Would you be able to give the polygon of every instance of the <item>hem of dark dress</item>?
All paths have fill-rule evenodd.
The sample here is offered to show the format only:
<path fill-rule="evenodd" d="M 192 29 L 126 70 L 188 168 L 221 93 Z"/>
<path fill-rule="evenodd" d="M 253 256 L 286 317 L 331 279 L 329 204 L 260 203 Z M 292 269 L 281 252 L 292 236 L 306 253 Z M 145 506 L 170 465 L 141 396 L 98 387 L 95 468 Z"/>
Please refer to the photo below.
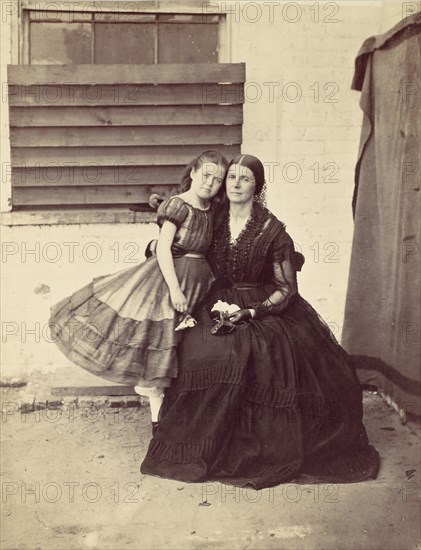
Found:
<path fill-rule="evenodd" d="M 218 482 L 229 485 L 243 487 L 251 487 L 258 490 L 279 485 L 285 483 L 310 484 L 319 483 L 333 483 L 342 484 L 357 483 L 371 479 L 376 479 L 379 469 L 379 456 L 376 450 L 370 445 L 363 453 L 353 456 L 334 457 L 332 460 L 310 466 L 303 465 L 299 462 L 285 466 L 283 472 L 274 473 L 275 464 L 255 465 L 254 470 L 249 470 L 246 476 L 232 476 L 215 473 L 206 474 L 203 467 L 207 461 L 205 453 L 200 455 L 200 448 L 213 447 L 212 441 L 201 444 L 177 444 L 173 446 L 167 444 L 162 441 L 157 441 L 154 445 L 152 440 L 147 456 L 141 465 L 140 472 L 143 474 L 190 483 Z M 170 456 L 175 453 L 179 460 L 171 461 Z M 190 463 L 189 458 L 195 459 Z M 238 456 L 239 461 L 243 458 Z"/>

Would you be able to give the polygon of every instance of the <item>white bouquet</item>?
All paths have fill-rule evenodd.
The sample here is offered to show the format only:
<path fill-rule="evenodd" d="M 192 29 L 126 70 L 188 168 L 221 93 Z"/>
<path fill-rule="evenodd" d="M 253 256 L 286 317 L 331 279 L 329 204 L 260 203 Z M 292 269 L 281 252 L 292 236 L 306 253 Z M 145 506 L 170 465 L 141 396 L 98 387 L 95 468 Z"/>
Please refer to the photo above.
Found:
<path fill-rule="evenodd" d="M 241 308 L 235 304 L 229 304 L 220 300 L 218 300 L 211 309 L 211 313 L 214 313 L 213 318 L 215 323 L 210 331 L 212 335 L 222 335 L 231 333 L 235 329 L 235 325 L 230 321 L 230 315 Z"/>
<path fill-rule="evenodd" d="M 211 310 L 211 312 L 219 312 L 223 314 L 227 317 L 236 311 L 237 311 L 241 308 L 235 304 L 229 304 L 220 300 L 218 300 L 214 305 Z"/>

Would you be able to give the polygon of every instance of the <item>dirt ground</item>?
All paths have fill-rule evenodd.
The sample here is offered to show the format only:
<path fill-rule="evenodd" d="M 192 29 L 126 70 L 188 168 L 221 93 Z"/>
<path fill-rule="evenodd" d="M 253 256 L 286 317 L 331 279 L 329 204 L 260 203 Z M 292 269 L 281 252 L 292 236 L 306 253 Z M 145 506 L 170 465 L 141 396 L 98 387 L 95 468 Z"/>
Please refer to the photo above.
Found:
<path fill-rule="evenodd" d="M 420 533 L 420 439 L 417 425 L 402 425 L 399 416 L 375 393 L 364 394 L 365 421 L 371 442 L 381 452 L 381 468 L 378 479 L 357 484 L 284 485 L 256 492 L 214 483 L 204 484 L 188 484 L 140 475 L 139 467 L 150 437 L 149 414 L 147 407 L 133 408 L 90 406 L 88 402 L 68 403 L 61 408 L 24 413 L 18 409 L 19 390 L 8 389 L 3 396 L 2 443 L 2 550 L 91 549 L 207 549 L 358 550 L 383 549 L 421 550 Z"/>

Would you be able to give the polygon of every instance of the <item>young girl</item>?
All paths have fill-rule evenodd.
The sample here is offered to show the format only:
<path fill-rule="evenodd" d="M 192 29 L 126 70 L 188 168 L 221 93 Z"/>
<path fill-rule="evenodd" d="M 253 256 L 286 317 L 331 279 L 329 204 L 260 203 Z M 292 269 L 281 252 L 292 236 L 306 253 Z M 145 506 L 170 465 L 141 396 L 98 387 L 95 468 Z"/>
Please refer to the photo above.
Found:
<path fill-rule="evenodd" d="M 56 344 L 69 359 L 93 373 L 114 382 L 134 385 L 136 393 L 149 397 L 152 425 L 155 431 L 165 389 L 177 374 L 177 360 L 176 349 L 181 333 L 175 330 L 179 324 L 205 296 L 213 280 L 212 273 L 204 256 L 211 243 L 213 228 L 213 208 L 211 199 L 219 193 L 228 161 L 216 151 L 205 151 L 187 166 L 182 182 L 181 194 L 164 201 L 158 209 L 158 223 L 160 230 L 156 252 L 140 265 L 109 275 L 94 279 L 91 283 L 53 307 L 50 322 L 50 328 Z"/>

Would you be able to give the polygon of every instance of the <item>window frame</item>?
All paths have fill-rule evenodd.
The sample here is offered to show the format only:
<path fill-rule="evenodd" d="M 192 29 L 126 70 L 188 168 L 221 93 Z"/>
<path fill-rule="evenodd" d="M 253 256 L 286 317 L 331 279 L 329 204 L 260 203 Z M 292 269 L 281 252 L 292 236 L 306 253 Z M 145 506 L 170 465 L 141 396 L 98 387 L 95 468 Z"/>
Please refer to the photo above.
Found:
<path fill-rule="evenodd" d="M 78 2 L 85 12 L 123 13 L 186 14 L 196 15 L 201 14 L 206 15 L 206 5 L 212 5 L 212 10 L 217 6 L 217 11 L 210 11 L 207 15 L 218 15 L 220 19 L 218 26 L 218 63 L 231 63 L 232 55 L 232 17 L 230 13 L 230 2 L 202 2 L 198 4 L 197 0 L 137 0 L 130 2 L 121 2 L 105 0 L 98 2 Z M 11 177 L 7 177 L 2 187 L 1 225 L 9 226 L 20 225 L 43 225 L 97 223 L 150 223 L 155 221 L 156 214 L 152 212 L 134 212 L 121 208 L 99 210 L 94 208 L 85 210 L 81 210 L 77 208 L 60 211 L 43 210 L 30 211 L 14 210 L 12 200 L 12 186 Z M 29 63 L 29 11 L 80 11 L 74 8 L 75 4 L 68 2 L 41 2 L 37 0 L 18 0 L 18 8 L 11 18 L 10 25 L 10 65 L 24 65 Z M 10 161 L 10 139 L 4 161 Z M 7 125 L 8 119 L 9 106 L 8 101 L 2 105 L 7 112 Z M 69 9 L 69 3 L 74 9 Z"/>
<path fill-rule="evenodd" d="M 107 0 L 99 2 L 89 2 L 85 7 L 81 1 L 73 5 L 81 4 L 83 10 L 75 9 L 69 9 L 69 2 L 41 2 L 37 0 L 21 0 L 19 5 L 18 43 L 19 44 L 17 58 L 12 60 L 12 64 L 29 64 L 29 38 L 30 26 L 29 11 L 48 12 L 72 12 L 100 13 L 151 14 L 198 15 L 202 14 L 205 18 L 204 6 L 218 4 L 218 12 L 207 15 L 218 15 L 220 19 L 218 26 L 218 63 L 231 63 L 232 52 L 231 45 L 231 21 L 226 2 L 201 2 L 199 6 L 194 0 L 187 0 L 180 6 L 177 1 L 165 0 L 158 0 L 154 2 L 153 0 L 126 2 L 114 2 Z M 99 12 L 95 5 L 101 8 Z M 158 53 L 155 51 L 155 60 Z M 136 6 L 140 9 L 134 10 Z"/>

